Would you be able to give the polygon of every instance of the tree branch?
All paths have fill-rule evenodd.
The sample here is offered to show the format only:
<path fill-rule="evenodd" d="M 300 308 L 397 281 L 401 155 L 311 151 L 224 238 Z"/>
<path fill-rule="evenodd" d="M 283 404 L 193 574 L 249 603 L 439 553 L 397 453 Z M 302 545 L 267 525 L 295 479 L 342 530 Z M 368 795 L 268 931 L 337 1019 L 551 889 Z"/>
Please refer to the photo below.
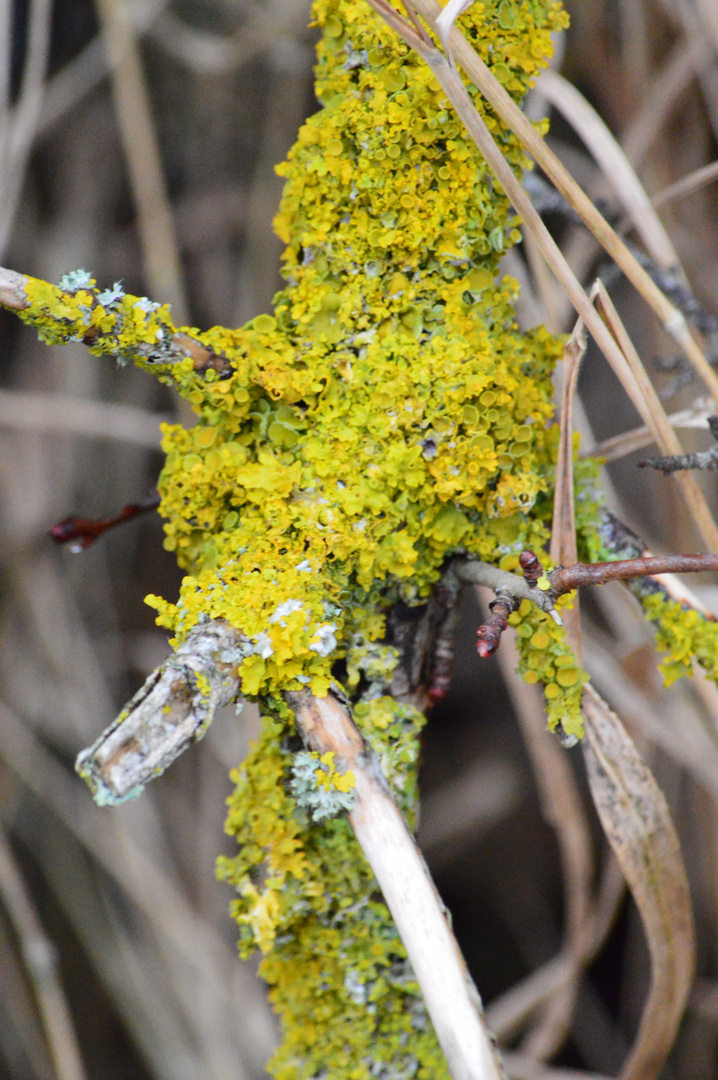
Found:
<path fill-rule="evenodd" d="M 77 757 L 76 770 L 87 782 L 98 805 L 115 805 L 139 795 L 148 781 L 162 774 L 181 753 L 204 735 L 218 707 L 229 703 L 239 692 L 238 665 L 254 649 L 251 643 L 223 620 L 208 620 L 193 628 L 173 655 L 150 675 L 143 686 L 96 742 Z"/>
<path fill-rule="evenodd" d="M 341 766 L 352 771 L 355 778 L 355 802 L 347 817 L 382 890 L 384 898 L 406 948 L 438 1038 L 454 1080 L 498 1080 L 505 1076 L 494 1042 L 484 1023 L 481 1001 L 447 921 L 442 904 L 422 856 L 392 796 L 374 752 L 363 739 L 345 707 L 331 694 L 321 700 L 304 691 L 286 693 L 285 697 L 295 713 L 297 727 L 309 746 L 321 754 L 332 750 Z"/>

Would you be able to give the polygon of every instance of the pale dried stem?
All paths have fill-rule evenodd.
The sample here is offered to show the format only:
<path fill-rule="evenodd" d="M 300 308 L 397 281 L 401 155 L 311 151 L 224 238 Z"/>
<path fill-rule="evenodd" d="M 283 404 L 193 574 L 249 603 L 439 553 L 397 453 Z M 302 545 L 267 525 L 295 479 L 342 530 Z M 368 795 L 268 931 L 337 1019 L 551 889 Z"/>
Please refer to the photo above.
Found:
<path fill-rule="evenodd" d="M 158 142 L 151 115 L 150 101 L 135 31 L 126 0 L 97 0 L 105 47 L 109 57 L 119 128 L 137 209 L 144 264 L 150 291 L 172 305 L 176 324 L 186 323 L 188 309 L 176 235 L 164 178 Z"/>
<path fill-rule="evenodd" d="M 3 830 L 0 827 L 0 899 L 17 938 L 26 970 L 32 985 L 51 1060 L 58 1080 L 85 1080 L 86 1075 L 83 1065 L 69 1007 L 59 977 L 55 946 L 45 935 L 31 898 Z"/>
<path fill-rule="evenodd" d="M 454 1080 L 488 1080 L 505 1076 L 494 1042 L 486 1027 L 479 997 L 444 913 L 444 909 L 424 861 L 384 779 L 376 756 L 360 735 L 347 710 L 332 694 L 320 700 L 305 692 L 290 692 L 285 695 L 295 713 L 298 729 L 312 749 L 322 753 L 332 750 L 343 768 L 355 773 L 355 803 L 349 814 L 350 823 L 379 884 L 410 959 L 435 1030 Z"/>
<path fill-rule="evenodd" d="M 156 450 L 160 447 L 160 423 L 171 419 L 127 404 L 87 400 L 49 393 L 0 390 L 0 427 L 55 434 L 69 434 L 86 438 L 112 439 Z"/>

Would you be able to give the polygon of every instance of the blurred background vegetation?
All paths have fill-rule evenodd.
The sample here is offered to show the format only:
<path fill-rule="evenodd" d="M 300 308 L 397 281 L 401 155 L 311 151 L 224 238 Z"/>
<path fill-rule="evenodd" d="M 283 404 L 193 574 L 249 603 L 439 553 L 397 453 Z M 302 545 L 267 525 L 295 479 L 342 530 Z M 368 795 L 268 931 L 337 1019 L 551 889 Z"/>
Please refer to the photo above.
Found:
<path fill-rule="evenodd" d="M 140 518 L 78 555 L 53 545 L 45 532 L 69 513 L 103 517 L 151 492 L 161 465 L 159 421 L 188 416 L 165 389 L 139 372 L 91 357 L 84 347 L 47 348 L 13 316 L 0 310 L 0 1073 L 7 1080 L 259 1080 L 277 1034 L 254 967 L 236 960 L 228 887 L 214 882 L 214 857 L 232 847 L 222 831 L 229 768 L 240 762 L 258 721 L 254 709 L 219 716 L 206 738 L 135 803 L 100 811 L 71 767 L 78 751 L 93 741 L 169 649 L 142 597 L 149 591 L 175 597 L 180 579 L 156 515 Z M 315 104 L 312 93 L 313 32 L 307 28 L 309 0 L 0 0 L 0 264 L 56 282 L 65 271 L 86 267 L 104 288 L 122 278 L 126 291 L 171 303 L 177 323 L 234 326 L 267 309 L 278 286 L 279 244 L 270 229 L 282 185 L 273 172 Z M 572 885 L 566 838 L 549 823 L 575 794 L 579 844 L 603 867 L 607 854 L 586 795 L 579 749 L 568 752 L 571 769 L 560 783 L 537 755 L 525 722 L 517 723 L 498 664 L 477 660 L 472 643 L 481 607 L 466 595 L 453 687 L 428 724 L 422 782 L 425 795 L 420 838 L 475 978 L 499 1033 L 523 1051 L 514 1076 L 615 1075 L 635 1033 L 650 977 L 646 947 L 634 904 L 609 888 L 606 942 L 581 986 L 564 1047 L 542 1038 L 541 979 L 560 950 Z M 699 976 L 667 1076 L 701 1080 L 718 1075 L 718 694 L 702 680 L 665 690 L 656 672 L 651 635 L 626 592 L 611 585 L 585 603 L 587 664 L 599 687 L 622 716 L 667 795 L 684 846 L 699 930 Z M 587 97 L 622 145 L 651 199 L 718 156 L 718 11 L 713 0 L 574 0 L 571 29 L 558 44 L 557 67 Z M 654 319 L 605 262 L 583 229 L 553 211 L 546 218 L 585 283 L 601 272 L 671 412 L 687 410 L 697 419 L 683 439 L 687 450 L 711 445 L 701 387 L 687 379 Z M 699 303 L 695 310 L 709 347 L 718 348 L 718 178 L 664 200 L 659 210 Z M 669 481 L 637 469 L 624 441 L 605 470 L 614 508 L 659 551 L 696 550 L 698 545 Z M 582 378 L 584 446 L 629 431 L 640 422 L 604 363 L 590 351 Z M 618 193 L 564 116 L 553 121 L 551 142 L 581 182 L 634 239 Z M 525 282 L 520 318 L 570 330 L 573 319 L 563 300 L 519 249 L 505 267 Z M 695 590 L 717 612 L 718 593 L 708 580 Z M 534 118 L 546 114 L 547 102 L 536 94 L 528 104 Z M 537 1064 L 556 1048 L 555 1067 Z M 529 987 L 533 1009 L 520 1004 Z"/>

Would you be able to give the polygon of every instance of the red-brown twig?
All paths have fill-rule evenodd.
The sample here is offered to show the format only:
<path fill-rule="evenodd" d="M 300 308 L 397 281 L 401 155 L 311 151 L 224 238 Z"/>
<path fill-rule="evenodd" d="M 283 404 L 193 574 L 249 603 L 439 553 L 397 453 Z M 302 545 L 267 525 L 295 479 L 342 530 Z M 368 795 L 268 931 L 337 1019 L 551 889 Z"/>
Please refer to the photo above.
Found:
<path fill-rule="evenodd" d="M 558 567 L 545 574 L 540 562 L 533 552 L 523 551 L 519 559 L 523 577 L 471 560 L 455 568 L 462 581 L 485 585 L 496 590 L 496 599 L 490 606 L 491 614 L 478 631 L 477 653 L 485 659 L 497 650 L 509 616 L 518 608 L 522 599 L 529 599 L 555 618 L 554 605 L 559 597 L 586 585 L 600 585 L 617 580 L 628 580 L 659 575 L 707 571 L 718 571 L 718 554 L 691 554 L 660 556 L 650 556 L 590 564 L 576 563 L 568 567 Z"/>
<path fill-rule="evenodd" d="M 557 597 L 585 585 L 601 585 L 611 581 L 623 580 L 668 573 L 682 573 L 718 570 L 718 554 L 683 554 L 670 556 L 655 556 L 590 564 L 577 563 L 572 566 L 556 568 L 547 575 L 552 595 Z"/>
<path fill-rule="evenodd" d="M 47 534 L 58 544 L 70 543 L 72 552 L 79 552 L 89 547 L 98 537 L 111 528 L 157 508 L 160 502 L 160 495 L 156 492 L 140 503 L 128 504 L 115 514 L 104 518 L 94 519 L 71 515 L 51 527 Z"/>

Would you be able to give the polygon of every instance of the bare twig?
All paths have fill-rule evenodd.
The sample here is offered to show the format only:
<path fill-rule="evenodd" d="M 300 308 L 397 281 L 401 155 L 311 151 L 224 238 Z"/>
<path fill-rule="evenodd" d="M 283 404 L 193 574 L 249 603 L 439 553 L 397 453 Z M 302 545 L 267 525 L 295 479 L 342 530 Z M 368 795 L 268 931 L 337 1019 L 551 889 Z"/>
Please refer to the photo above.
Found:
<path fill-rule="evenodd" d="M 653 457 L 637 462 L 638 467 L 650 467 L 661 470 L 666 474 L 687 469 L 712 470 L 718 469 L 718 446 L 713 446 L 707 451 L 659 457 Z M 718 417 L 713 415 L 708 417 L 708 425 L 714 438 L 718 439 Z"/>
<path fill-rule="evenodd" d="M 502 635 L 508 627 L 508 618 L 519 606 L 520 601 L 508 593 L 498 593 L 496 599 L 488 604 L 490 615 L 477 631 L 477 653 L 483 659 L 487 658 L 498 649 Z"/>
<path fill-rule="evenodd" d="M 550 592 L 556 597 L 586 585 L 603 585 L 610 581 L 630 579 L 668 573 L 685 573 L 718 570 L 718 554 L 686 554 L 670 556 L 656 556 L 591 564 L 577 563 L 570 567 L 558 568 L 547 575 L 550 586 Z"/>
<path fill-rule="evenodd" d="M 497 597 L 488 620 L 479 629 L 477 651 L 482 658 L 490 656 L 497 649 L 509 615 L 515 610 L 523 599 L 528 599 L 556 619 L 555 603 L 559 597 L 587 585 L 601 585 L 618 580 L 625 581 L 659 575 L 711 571 L 718 571 L 718 554 L 689 554 L 669 556 L 651 556 L 591 564 L 576 563 L 569 567 L 559 567 L 544 574 L 533 552 L 524 552 L 521 557 L 522 565 L 536 566 L 541 575 L 536 577 L 533 569 L 522 578 L 516 575 L 476 560 L 469 559 L 455 563 L 454 572 L 462 582 L 485 586 L 494 590 Z"/>
<path fill-rule="evenodd" d="M 156 509 L 160 503 L 159 493 L 155 492 L 142 502 L 129 504 L 113 515 L 101 519 L 84 518 L 74 515 L 70 516 L 48 529 L 48 535 L 58 544 L 69 543 L 71 551 L 76 552 L 84 550 L 93 544 L 107 530 Z"/>

